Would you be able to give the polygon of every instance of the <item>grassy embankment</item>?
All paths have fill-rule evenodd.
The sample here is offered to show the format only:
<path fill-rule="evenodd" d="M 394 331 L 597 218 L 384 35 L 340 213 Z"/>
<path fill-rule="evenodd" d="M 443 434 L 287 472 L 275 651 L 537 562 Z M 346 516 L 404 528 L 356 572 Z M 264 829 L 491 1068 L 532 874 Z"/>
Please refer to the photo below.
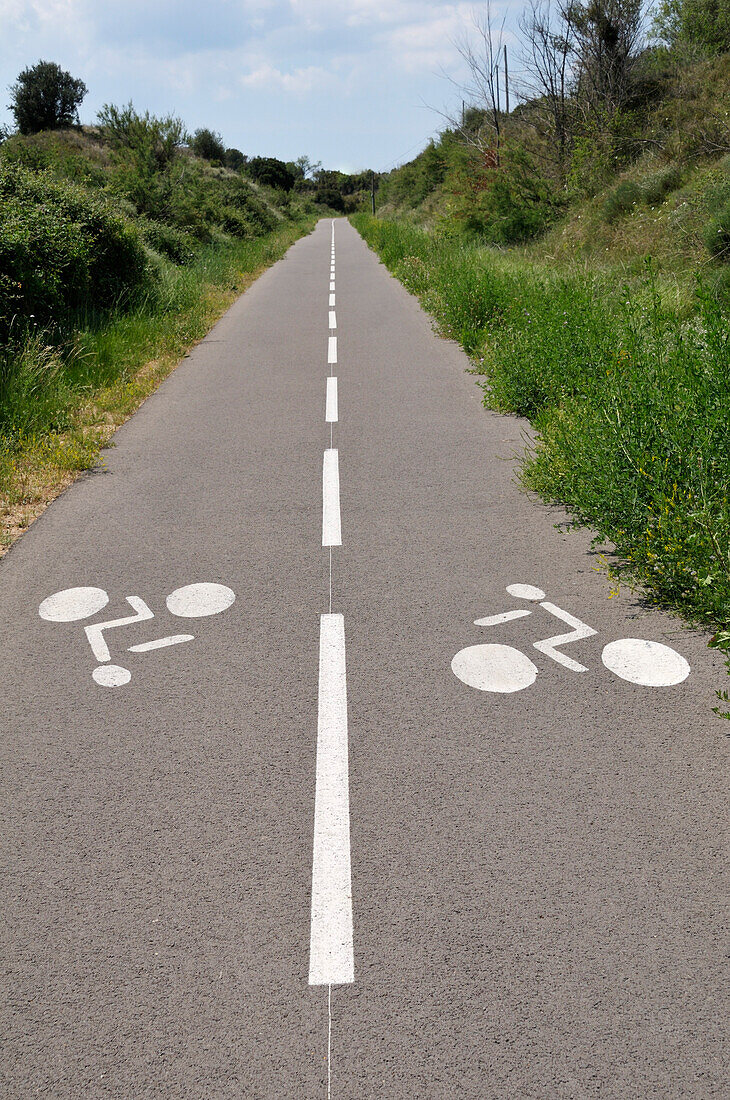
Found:
<path fill-rule="evenodd" d="M 108 137 L 70 132 L 7 141 L 0 154 L 0 554 L 81 471 L 95 466 L 114 431 L 140 404 L 263 269 L 279 258 L 316 220 L 311 210 L 232 174 L 171 151 L 168 165 L 143 173 L 135 149 L 118 152 Z"/>
<path fill-rule="evenodd" d="M 385 222 L 361 213 L 353 223 L 386 264 L 436 319 L 441 333 L 460 341 L 482 376 L 487 406 L 527 417 L 539 434 L 522 468 L 523 483 L 549 501 L 565 503 L 577 522 L 592 527 L 618 550 L 617 574 L 642 584 L 651 599 L 696 621 L 726 631 L 730 628 L 730 307 L 721 284 L 660 276 L 647 261 L 642 274 L 583 264 L 559 265 L 540 256 L 496 251 L 473 241 L 443 237 L 402 222 Z"/>

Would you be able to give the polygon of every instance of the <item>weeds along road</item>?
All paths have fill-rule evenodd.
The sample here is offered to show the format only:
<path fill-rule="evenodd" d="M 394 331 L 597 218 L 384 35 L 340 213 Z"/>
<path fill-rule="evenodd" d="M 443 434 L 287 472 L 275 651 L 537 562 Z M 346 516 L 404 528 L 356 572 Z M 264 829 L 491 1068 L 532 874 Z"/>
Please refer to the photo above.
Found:
<path fill-rule="evenodd" d="M 522 447 L 520 422 L 485 412 L 461 351 L 433 335 L 428 320 L 344 221 L 324 221 L 254 285 L 116 437 L 104 469 L 85 477 L 52 505 L 0 565 L 2 756 L 3 1096 L 9 1098 L 374 1098 L 727 1097 L 727 969 L 723 938 L 727 737 L 711 709 L 725 674 L 703 638 L 625 594 L 612 600 L 586 535 L 566 530 L 563 515 L 528 498 L 515 485 L 513 457 Z"/>

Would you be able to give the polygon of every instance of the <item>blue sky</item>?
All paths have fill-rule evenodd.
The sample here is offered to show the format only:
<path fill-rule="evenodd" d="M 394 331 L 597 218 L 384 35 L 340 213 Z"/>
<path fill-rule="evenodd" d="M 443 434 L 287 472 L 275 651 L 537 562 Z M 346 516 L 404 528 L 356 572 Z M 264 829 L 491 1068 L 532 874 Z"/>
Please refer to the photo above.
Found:
<path fill-rule="evenodd" d="M 10 124 L 8 87 L 22 69 L 42 59 L 55 61 L 85 82 L 90 91 L 81 108 L 81 121 L 90 123 L 103 102 L 121 104 L 132 100 L 138 109 L 179 115 L 191 130 L 204 125 L 220 132 L 226 143 L 250 155 L 270 155 L 290 160 L 304 154 L 328 167 L 351 171 L 366 167 L 384 170 L 413 156 L 444 123 L 436 111 L 454 109 L 460 98 L 443 73 L 462 79 L 460 56 L 453 43 L 469 25 L 475 4 L 413 0 L 109 0 L 0 0 L 0 122 Z M 523 0 L 491 0 L 496 20 L 514 28 Z"/>

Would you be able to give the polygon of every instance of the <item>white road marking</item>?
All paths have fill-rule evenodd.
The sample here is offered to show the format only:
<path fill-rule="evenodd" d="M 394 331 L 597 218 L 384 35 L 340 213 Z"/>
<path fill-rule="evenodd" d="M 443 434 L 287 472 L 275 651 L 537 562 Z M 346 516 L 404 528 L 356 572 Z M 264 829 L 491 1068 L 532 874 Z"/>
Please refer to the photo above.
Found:
<path fill-rule="evenodd" d="M 520 598 L 536 601 L 545 599 L 545 593 L 539 588 L 531 585 L 519 584 L 512 584 L 507 586 L 506 591 L 511 595 Z"/>
<path fill-rule="evenodd" d="M 180 635 L 169 636 L 144 643 L 128 647 L 128 652 L 142 653 L 149 652 L 192 640 L 194 640 L 194 636 L 185 634 Z"/>
<path fill-rule="evenodd" d="M 95 657 L 100 662 L 107 662 L 111 660 L 111 656 L 103 635 L 105 631 L 154 618 L 154 614 L 141 597 L 131 596 L 125 599 L 135 611 L 134 615 L 84 627 L 86 635 Z"/>
<path fill-rule="evenodd" d="M 328 342 L 328 364 L 337 364 L 338 360 L 337 355 L 337 336 L 330 336 Z"/>
<path fill-rule="evenodd" d="M 495 644 L 485 644 L 466 647 L 456 654 L 451 663 L 452 672 L 464 683 L 479 690 L 497 693 L 514 693 L 530 686 L 535 680 L 538 674 L 537 667 L 520 651 L 510 646 Z"/>
<path fill-rule="evenodd" d="M 323 504 L 322 543 L 324 547 L 341 546 L 340 493 L 338 455 L 337 449 L 330 448 L 324 451 L 323 474 Z"/>
<path fill-rule="evenodd" d="M 336 303 L 335 299 L 336 297 L 334 293 L 330 293 L 329 300 L 329 304 L 330 308 L 334 308 Z"/>
<path fill-rule="evenodd" d="M 330 331 L 337 328 L 336 316 L 336 312 L 333 310 L 329 310 L 329 325 Z"/>
<path fill-rule="evenodd" d="M 111 664 L 101 665 L 92 671 L 92 676 L 95 682 L 100 686 L 113 687 L 122 686 L 128 683 L 131 679 L 131 672 L 123 667 Z"/>
<path fill-rule="evenodd" d="M 329 287 L 330 292 L 334 292 L 335 290 L 335 284 L 334 280 L 330 282 Z"/>
<path fill-rule="evenodd" d="M 474 625 L 481 626 L 493 626 L 512 621 L 529 616 L 533 613 L 525 609 L 514 610 L 478 619 L 474 621 Z"/>
<path fill-rule="evenodd" d="M 39 616 L 46 621 L 61 622 L 77 621 L 92 616 L 105 607 L 109 600 L 109 596 L 104 590 L 97 587 L 76 587 L 57 592 L 42 601 L 38 610 Z"/>
<path fill-rule="evenodd" d="M 338 391 L 337 378 L 332 376 L 327 379 L 326 400 L 326 423 L 334 423 L 338 422 Z"/>
<path fill-rule="evenodd" d="M 556 647 L 570 642 L 582 640 L 597 634 L 596 630 L 548 601 L 544 601 L 539 605 L 557 618 L 574 628 L 570 633 L 554 636 L 542 641 L 533 643 L 534 647 L 551 658 L 564 667 L 576 672 L 583 672 L 588 671 L 586 667 L 564 654 L 557 651 Z"/>
<path fill-rule="evenodd" d="M 220 613 L 232 605 L 235 600 L 235 593 L 226 586 L 215 583 L 206 582 L 188 585 L 175 590 L 166 599 L 167 608 L 173 614 L 179 617 L 204 617 Z"/>
<path fill-rule="evenodd" d="M 658 687 L 675 685 L 684 681 L 691 671 L 689 662 L 673 649 L 658 642 L 629 638 L 625 638 L 610 643 L 603 648 L 602 660 L 605 667 L 624 680 L 638 685 Z"/>
<path fill-rule="evenodd" d="M 341 614 L 327 614 L 320 617 L 320 646 L 315 808 L 313 850 L 309 985 L 347 984 L 354 981 L 353 927 L 350 840 L 346 667 L 344 619 Z"/>

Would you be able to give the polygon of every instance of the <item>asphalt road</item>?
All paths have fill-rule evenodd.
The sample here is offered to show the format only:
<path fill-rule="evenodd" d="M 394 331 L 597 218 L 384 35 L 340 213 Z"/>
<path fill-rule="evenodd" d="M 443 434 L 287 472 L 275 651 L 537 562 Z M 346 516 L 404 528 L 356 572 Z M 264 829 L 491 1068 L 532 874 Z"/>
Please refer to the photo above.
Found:
<path fill-rule="evenodd" d="M 195 1100 L 246 1098 L 560 1098 L 728 1097 L 727 1053 L 727 726 L 710 712 L 725 672 L 704 638 L 624 593 L 613 599 L 585 534 L 567 530 L 563 515 L 520 492 L 514 471 L 524 425 L 487 412 L 461 351 L 433 335 L 428 319 L 344 220 L 335 222 L 335 290 L 329 288 L 332 223 L 324 221 L 254 285 L 116 437 L 103 470 L 86 475 L 49 508 L 0 565 L 2 780 L 2 1097 Z"/>

